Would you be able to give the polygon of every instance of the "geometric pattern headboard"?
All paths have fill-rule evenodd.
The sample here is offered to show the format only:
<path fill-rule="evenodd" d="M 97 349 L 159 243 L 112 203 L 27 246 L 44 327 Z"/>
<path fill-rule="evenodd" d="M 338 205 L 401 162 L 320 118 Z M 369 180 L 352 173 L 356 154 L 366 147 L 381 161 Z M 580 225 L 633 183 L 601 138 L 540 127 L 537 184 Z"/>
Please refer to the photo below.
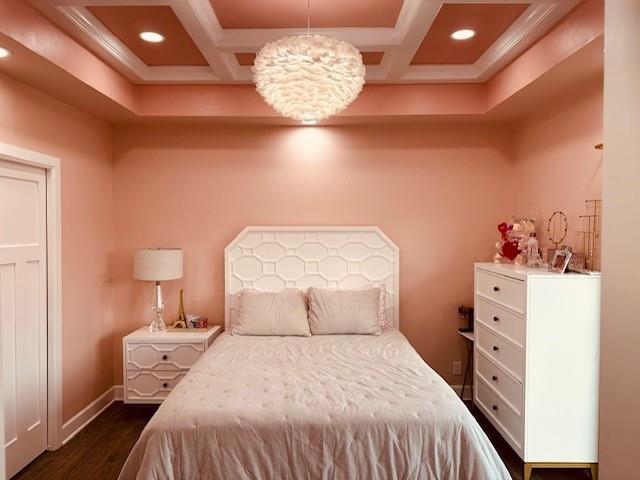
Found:
<path fill-rule="evenodd" d="M 253 289 L 261 291 L 279 291 L 286 288 L 307 288 L 311 286 L 321 288 L 354 289 L 375 285 L 384 285 L 387 293 L 386 322 L 399 328 L 399 248 L 377 227 L 340 227 L 245 227 L 225 249 L 225 326 L 228 330 L 234 295 L 243 289 Z"/>

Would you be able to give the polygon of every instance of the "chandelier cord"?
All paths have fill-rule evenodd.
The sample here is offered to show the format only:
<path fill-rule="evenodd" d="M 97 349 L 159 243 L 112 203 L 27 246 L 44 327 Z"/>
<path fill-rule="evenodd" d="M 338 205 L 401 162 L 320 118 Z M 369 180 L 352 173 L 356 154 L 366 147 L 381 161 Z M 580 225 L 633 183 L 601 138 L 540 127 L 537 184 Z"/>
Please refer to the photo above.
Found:
<path fill-rule="evenodd" d="M 310 35 L 310 0 L 307 0 L 307 35 Z"/>

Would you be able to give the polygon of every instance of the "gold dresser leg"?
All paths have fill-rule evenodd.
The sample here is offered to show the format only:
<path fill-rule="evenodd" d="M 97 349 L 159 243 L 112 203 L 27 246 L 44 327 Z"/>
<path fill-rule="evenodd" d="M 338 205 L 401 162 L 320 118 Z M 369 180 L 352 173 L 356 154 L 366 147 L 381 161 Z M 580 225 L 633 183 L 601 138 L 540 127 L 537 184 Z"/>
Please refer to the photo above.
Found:
<path fill-rule="evenodd" d="M 592 480 L 598 480 L 598 463 L 592 463 L 591 465 L 590 463 L 590 468 Z"/>
<path fill-rule="evenodd" d="M 532 473 L 533 465 L 532 463 L 524 463 L 524 471 L 523 480 L 530 480 L 530 478 Z"/>

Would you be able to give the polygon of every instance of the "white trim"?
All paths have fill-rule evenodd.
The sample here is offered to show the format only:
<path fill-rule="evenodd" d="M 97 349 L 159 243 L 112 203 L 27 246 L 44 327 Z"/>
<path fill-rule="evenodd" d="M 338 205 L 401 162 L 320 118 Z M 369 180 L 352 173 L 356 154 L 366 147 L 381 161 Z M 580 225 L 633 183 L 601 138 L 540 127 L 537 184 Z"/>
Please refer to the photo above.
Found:
<path fill-rule="evenodd" d="M 238 65 L 233 53 L 259 50 L 265 43 L 287 36 L 303 33 L 307 29 L 226 29 L 222 27 L 209 0 L 128 0 L 128 5 L 165 5 L 171 8 L 210 66 L 148 66 L 85 8 L 90 5 L 121 5 L 123 0 L 31 0 L 35 5 L 62 27 L 72 31 L 86 44 L 92 47 L 100 56 L 137 83 L 176 83 L 243 84 L 252 82 L 251 68 Z M 410 63 L 442 6 L 448 3 L 486 3 L 486 0 L 405 0 L 394 27 L 311 28 L 312 33 L 333 36 L 352 43 L 362 51 L 381 51 L 385 53 L 380 65 L 368 66 L 366 78 L 369 83 L 447 83 L 484 82 L 534 43 L 571 9 L 578 4 L 580 0 L 492 0 L 492 3 L 526 3 L 530 5 L 522 14 L 475 63 L 466 65 L 414 65 Z"/>
<path fill-rule="evenodd" d="M 60 160 L 44 154 L 8 144 L 0 143 L 0 158 L 16 163 L 46 169 L 47 195 L 47 299 L 48 303 L 47 316 L 47 350 L 48 354 L 47 371 L 47 428 L 48 450 L 55 450 L 61 446 L 62 420 L 62 339 L 62 291 L 61 208 Z"/>
<path fill-rule="evenodd" d="M 566 0 L 562 3 L 531 5 L 474 64 L 478 72 L 478 80 L 486 81 L 495 73 L 510 62 L 532 45 L 540 38 L 571 9 L 576 6 L 579 0 Z"/>
<path fill-rule="evenodd" d="M 122 385 L 114 385 L 115 399 L 117 401 L 124 401 L 124 386 Z"/>
<path fill-rule="evenodd" d="M 465 394 L 463 398 L 461 399 L 464 401 L 472 401 L 472 389 L 469 385 L 465 385 Z M 459 398 L 462 390 L 462 385 L 449 385 L 454 391 Z"/>
<path fill-rule="evenodd" d="M 413 2 L 410 17 L 404 23 L 398 22 L 401 26 L 402 30 L 401 32 L 402 40 L 398 47 L 392 49 L 386 56 L 390 58 L 385 63 L 387 78 L 394 81 L 400 81 L 411 67 L 410 63 L 436 18 L 442 5 L 437 2 Z"/>
<path fill-rule="evenodd" d="M 184 27 L 195 44 L 210 65 L 209 71 L 211 75 L 215 75 L 220 81 L 234 81 L 228 61 L 220 52 L 217 45 L 222 35 L 222 30 L 214 13 L 211 4 L 208 0 L 183 0 L 172 5 L 175 14 Z"/>
<path fill-rule="evenodd" d="M 116 395 L 116 386 L 112 386 L 99 397 L 92 402 L 62 425 L 62 445 L 64 445 L 95 419 L 115 401 L 117 400 Z"/>

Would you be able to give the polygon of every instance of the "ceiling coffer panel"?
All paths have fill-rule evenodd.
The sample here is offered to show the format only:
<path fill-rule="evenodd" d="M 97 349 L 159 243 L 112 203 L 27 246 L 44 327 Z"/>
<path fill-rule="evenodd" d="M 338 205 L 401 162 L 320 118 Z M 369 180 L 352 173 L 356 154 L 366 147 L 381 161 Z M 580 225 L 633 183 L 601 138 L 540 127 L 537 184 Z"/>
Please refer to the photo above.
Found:
<path fill-rule="evenodd" d="M 526 4 L 488 4 L 446 4 L 441 7 L 433 23 L 427 32 L 411 63 L 415 65 L 436 64 L 473 64 L 513 23 L 530 6 Z M 475 31 L 476 35 L 468 40 L 456 41 L 449 36 L 454 32 L 463 29 L 470 29 Z"/>
<path fill-rule="evenodd" d="M 290 36 L 307 33 L 307 0 L 139 0 L 128 2 L 121 0 L 28 0 L 81 43 L 137 84 L 253 84 L 252 67 L 256 53 L 268 43 Z M 311 0 L 309 15 L 311 32 L 349 43 L 361 51 L 366 68 L 366 83 L 483 83 L 523 53 L 563 18 L 581 0 Z M 162 43 L 146 43 L 138 37 L 142 31 L 158 32 L 166 38 Z M 473 29 L 477 34 L 469 40 L 455 41 L 449 37 L 458 29 Z"/>
<path fill-rule="evenodd" d="M 88 6 L 88 11 L 148 66 L 205 66 L 209 64 L 197 47 L 189 34 L 180 22 L 171 7 L 167 6 Z M 161 33 L 166 39 L 161 43 L 149 43 L 144 41 L 139 37 L 140 33 L 146 31 Z"/>
<path fill-rule="evenodd" d="M 305 28 L 307 24 L 307 0 L 271 0 L 267 1 L 247 0 L 209 0 L 222 27 L 235 29 L 242 28 Z M 310 21 L 313 28 L 384 27 L 395 27 L 404 0 L 311 0 L 310 5 Z"/>

